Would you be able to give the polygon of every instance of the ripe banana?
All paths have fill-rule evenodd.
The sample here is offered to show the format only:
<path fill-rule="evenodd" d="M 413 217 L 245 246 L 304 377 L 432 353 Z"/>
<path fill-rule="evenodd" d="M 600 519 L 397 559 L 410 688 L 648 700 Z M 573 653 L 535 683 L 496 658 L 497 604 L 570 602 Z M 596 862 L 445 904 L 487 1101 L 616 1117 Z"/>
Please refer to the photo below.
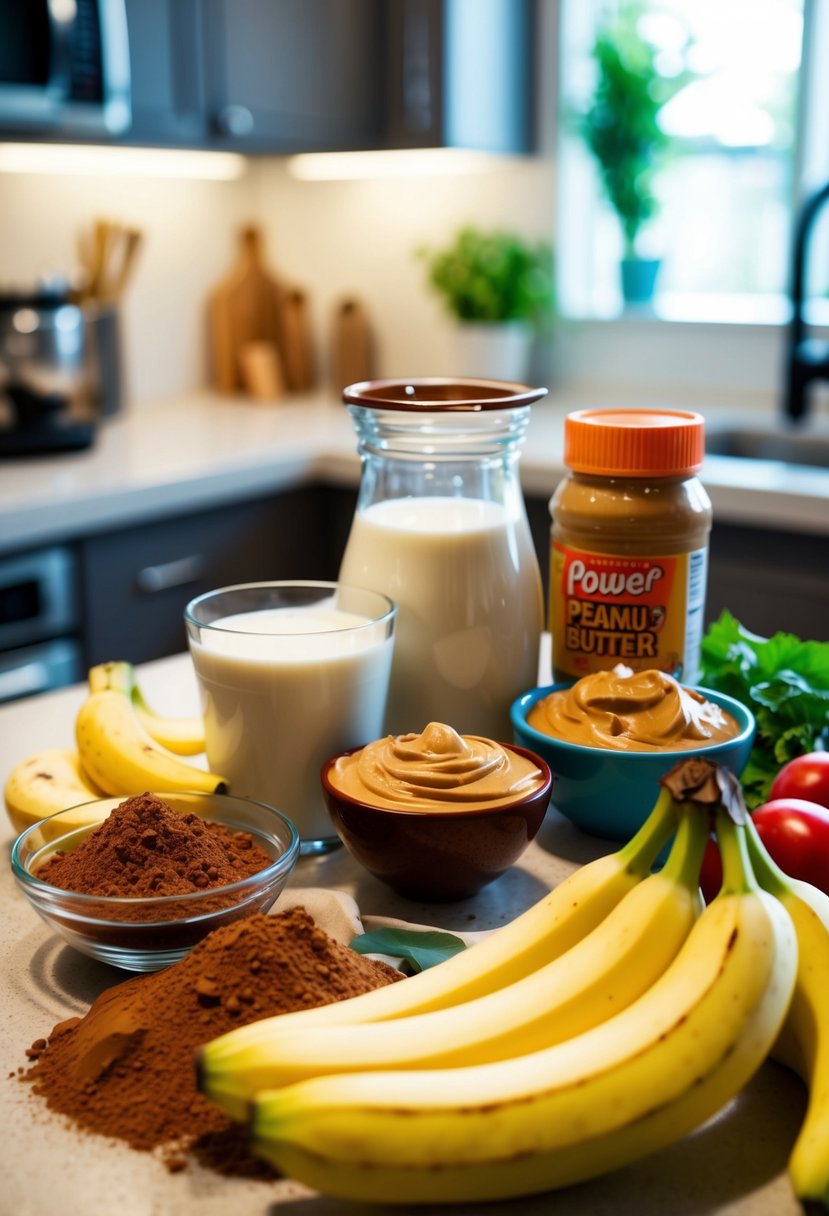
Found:
<path fill-rule="evenodd" d="M 772 1056 L 797 1072 L 810 1090 L 805 1117 L 789 1159 L 789 1173 L 795 1193 L 806 1209 L 810 1204 L 820 1211 L 829 1210 L 829 896 L 809 884 L 787 877 L 776 865 L 766 851 L 754 827 L 749 824 L 749 841 L 752 863 L 761 885 L 781 901 L 791 916 L 797 937 L 799 954 L 798 972 L 791 1005 L 780 1035 L 772 1050 Z"/>
<path fill-rule="evenodd" d="M 150 790 L 157 792 L 188 791 L 217 792 L 227 784 L 224 778 L 191 765 L 163 748 L 154 741 L 137 717 L 132 703 L 130 689 L 111 686 L 89 693 L 76 718 L 76 740 L 83 767 L 95 783 L 110 795 L 131 795 Z"/>
<path fill-rule="evenodd" d="M 98 822 L 102 816 L 82 805 L 103 797 L 102 791 L 96 787 L 82 769 L 77 752 L 67 748 L 45 749 L 24 760 L 13 769 L 5 783 L 4 796 L 8 816 L 16 831 L 20 832 L 54 813 L 70 808 L 79 808 L 73 817 L 63 816 L 63 826 L 55 830 L 54 836 L 88 823 Z M 52 839 L 47 828 L 44 833 L 46 839 Z"/>
<path fill-rule="evenodd" d="M 251 1023 L 207 1044 L 200 1059 L 206 1085 L 216 1061 L 217 1065 L 226 1049 L 235 1054 L 269 1041 L 275 1028 L 327 1027 L 380 1022 L 461 1004 L 519 980 L 568 950 L 593 929 L 648 873 L 658 853 L 676 829 L 677 810 L 668 792 L 663 790 L 645 824 L 623 848 L 577 869 L 527 911 L 471 947 L 441 963 L 406 980 L 342 1001 Z"/>
<path fill-rule="evenodd" d="M 266 1035 L 241 1036 L 235 1031 L 207 1046 L 200 1057 L 201 1086 L 206 1095 L 232 1117 L 244 1119 L 249 1101 L 260 1091 L 316 1075 L 372 1070 L 459 1067 L 513 1056 L 518 1043 L 523 1054 L 550 1046 L 605 1021 L 640 997 L 668 967 L 687 937 L 700 910 L 699 871 L 708 835 L 707 817 L 694 809 L 683 815 L 666 867 L 634 886 L 600 924 L 563 954 L 513 983 L 462 1004 L 384 1021 L 331 1027 L 306 1024 L 292 1029 L 288 1019 L 269 1019 Z"/>
<path fill-rule="evenodd" d="M 734 1096 L 764 1060 L 785 1018 L 797 971 L 797 947 L 791 919 L 779 900 L 758 888 L 748 868 L 744 831 L 722 813 L 718 817 L 725 874 L 722 892 L 702 913 L 673 963 L 647 992 L 620 1014 L 576 1037 L 541 1051 L 466 1068 L 356 1073 L 317 1077 L 258 1095 L 252 1107 L 249 1130 L 253 1149 L 292 1177 L 328 1195 L 353 1200 L 393 1203 L 475 1202 L 534 1193 L 580 1181 L 621 1166 L 680 1138 L 708 1118 Z"/>
<path fill-rule="evenodd" d="M 151 737 L 164 748 L 178 755 L 197 755 L 205 750 L 204 722 L 200 716 L 188 717 L 170 717 L 157 714 L 148 704 L 135 678 L 135 671 L 130 663 L 123 661 L 99 664 L 89 669 L 88 678 L 91 693 L 110 688 L 129 692 L 137 717 Z"/>

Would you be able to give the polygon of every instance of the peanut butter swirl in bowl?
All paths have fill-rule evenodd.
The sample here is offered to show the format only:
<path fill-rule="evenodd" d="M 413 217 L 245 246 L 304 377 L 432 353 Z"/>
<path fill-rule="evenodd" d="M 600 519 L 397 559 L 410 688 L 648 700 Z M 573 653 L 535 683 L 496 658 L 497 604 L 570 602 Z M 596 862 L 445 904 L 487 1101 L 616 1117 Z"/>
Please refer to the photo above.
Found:
<path fill-rule="evenodd" d="M 681 685 L 672 675 L 652 668 L 638 673 L 621 664 L 613 670 L 592 673 L 579 680 L 538 687 L 520 696 L 510 709 L 515 741 L 545 760 L 554 774 L 553 804 L 556 809 L 582 829 L 611 841 L 627 841 L 643 824 L 659 795 L 661 778 L 680 760 L 698 753 L 740 775 L 748 759 L 755 731 L 755 720 L 750 710 L 736 699 L 706 687 Z"/>
<path fill-rule="evenodd" d="M 634 672 L 621 664 L 612 670 L 594 673 L 581 679 L 571 687 L 553 692 L 535 704 L 527 715 L 527 723 L 538 731 L 568 742 L 587 746 L 632 751 L 660 751 L 706 747 L 732 739 L 740 733 L 740 727 L 732 715 L 696 690 L 682 686 L 669 674 L 656 670 Z"/>
<path fill-rule="evenodd" d="M 432 721 L 420 734 L 412 733 L 380 739 L 349 755 L 339 757 L 329 775 L 329 780 L 340 791 L 363 802 L 391 809 L 428 812 L 449 805 L 474 809 L 504 805 L 537 790 L 545 781 L 541 769 L 525 756 L 494 741 L 478 736 L 462 736 L 450 726 Z"/>
<path fill-rule="evenodd" d="M 511 868 L 537 833 L 546 813 L 553 781 L 549 765 L 532 750 L 475 735 L 463 735 L 447 723 L 431 722 L 422 731 L 388 736 L 330 758 L 321 771 L 324 800 L 337 832 L 349 852 L 364 868 L 402 895 L 419 900 L 448 901 L 467 898 Z"/>

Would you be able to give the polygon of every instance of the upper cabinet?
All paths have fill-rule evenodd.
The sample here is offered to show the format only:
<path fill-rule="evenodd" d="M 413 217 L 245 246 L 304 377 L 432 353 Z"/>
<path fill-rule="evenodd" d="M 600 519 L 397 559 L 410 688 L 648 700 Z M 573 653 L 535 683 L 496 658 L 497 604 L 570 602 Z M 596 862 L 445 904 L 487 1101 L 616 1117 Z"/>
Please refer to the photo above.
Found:
<path fill-rule="evenodd" d="M 156 145 L 204 146 L 207 135 L 204 99 L 204 69 L 202 49 L 202 0 L 126 0 L 132 95 L 132 124 L 125 141 Z"/>
<path fill-rule="evenodd" d="M 256 151 L 301 151 L 318 149 L 376 146 L 381 141 L 383 109 L 382 60 L 385 0 L 217 0 L 202 0 L 205 61 L 205 96 L 210 141 L 216 145 Z"/>
<path fill-rule="evenodd" d="M 528 152 L 532 145 L 532 0 L 126 0 L 132 74 L 132 126 L 125 142 L 230 149 L 253 154 L 327 150 L 454 146 L 506 152 Z"/>
<path fill-rule="evenodd" d="M 447 146 L 506 153 L 521 153 L 533 150 L 534 42 L 534 7 L 530 0 L 394 0 L 388 5 L 386 110 L 384 134 L 385 146 L 397 148 Z"/>

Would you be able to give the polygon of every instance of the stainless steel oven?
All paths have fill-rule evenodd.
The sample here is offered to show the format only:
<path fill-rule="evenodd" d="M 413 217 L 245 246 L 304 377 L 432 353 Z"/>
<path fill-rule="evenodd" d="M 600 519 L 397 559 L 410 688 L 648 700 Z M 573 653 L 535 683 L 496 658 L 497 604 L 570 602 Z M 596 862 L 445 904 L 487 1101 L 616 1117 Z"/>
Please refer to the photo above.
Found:
<path fill-rule="evenodd" d="M 79 635 L 79 612 L 73 552 L 65 546 L 54 546 L 34 552 L 0 559 L 0 703 L 71 684 L 83 675 L 83 654 Z"/>

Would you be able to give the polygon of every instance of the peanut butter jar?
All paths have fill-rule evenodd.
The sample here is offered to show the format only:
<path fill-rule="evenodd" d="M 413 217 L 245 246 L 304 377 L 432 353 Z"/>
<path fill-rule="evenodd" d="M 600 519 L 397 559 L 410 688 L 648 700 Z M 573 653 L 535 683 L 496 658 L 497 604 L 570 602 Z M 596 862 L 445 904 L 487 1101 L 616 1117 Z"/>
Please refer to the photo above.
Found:
<path fill-rule="evenodd" d="M 588 409 L 569 414 L 565 421 L 564 461 L 569 471 L 549 501 L 552 520 L 549 611 L 554 679 L 571 680 L 624 663 L 634 671 L 656 668 L 692 684 L 698 677 L 707 577 L 707 555 L 712 516 L 710 500 L 697 475 L 704 459 L 704 419 L 689 411 L 640 409 Z"/>

